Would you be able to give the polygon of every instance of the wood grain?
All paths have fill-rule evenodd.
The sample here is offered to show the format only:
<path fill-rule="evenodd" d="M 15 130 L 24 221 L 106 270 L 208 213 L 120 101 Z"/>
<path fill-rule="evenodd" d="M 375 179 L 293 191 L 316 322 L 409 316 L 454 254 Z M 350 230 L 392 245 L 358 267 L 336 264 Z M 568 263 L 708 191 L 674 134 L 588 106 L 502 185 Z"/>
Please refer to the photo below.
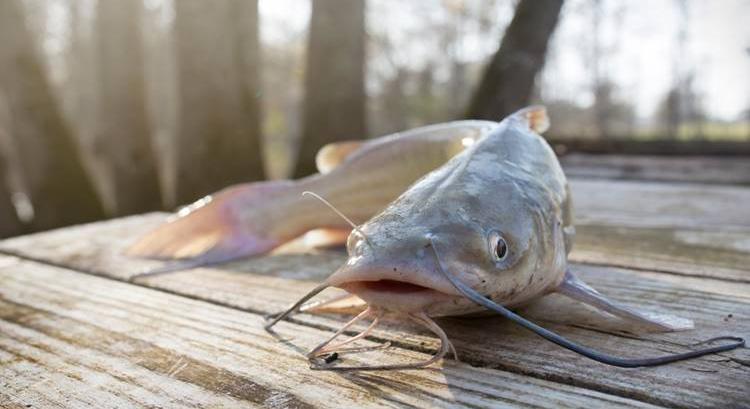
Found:
<path fill-rule="evenodd" d="M 673 273 L 682 275 L 701 276 L 750 283 L 750 230 L 734 229 L 730 230 L 669 227 L 641 227 L 589 224 L 576 225 L 576 240 L 568 260 L 576 262 L 635 268 Z"/>
<path fill-rule="evenodd" d="M 613 368 L 597 364 L 558 348 L 498 317 L 445 319 L 441 322 L 463 359 L 474 365 L 503 369 L 544 379 L 549 379 L 636 398 L 653 403 L 679 407 L 734 406 L 745 396 L 750 385 L 750 351 L 744 350 L 679 364 L 633 371 Z M 581 276 L 593 286 L 617 301 L 648 311 L 674 314 L 695 320 L 696 330 L 681 333 L 614 336 L 623 330 L 634 332 L 621 321 L 601 315 L 584 306 L 561 297 L 548 297 L 522 311 L 528 318 L 546 323 L 551 328 L 584 344 L 620 355 L 641 356 L 686 351 L 690 344 L 721 335 L 733 334 L 750 338 L 750 285 L 722 281 L 602 267 L 575 265 Z M 269 313 L 279 311 L 315 286 L 314 282 L 289 280 L 285 283 L 260 279 L 248 269 L 238 264 L 222 269 L 203 269 L 147 279 L 144 284 L 169 291 L 249 310 Z M 395 324 L 374 332 L 374 339 L 392 342 L 406 348 L 431 352 L 437 349 L 436 341 L 416 328 Z M 295 322 L 322 328 L 337 328 L 347 319 L 334 316 L 300 315 Z"/>
<path fill-rule="evenodd" d="M 654 182 L 570 179 L 574 210 L 574 219 L 576 224 L 621 225 L 635 227 L 664 227 L 699 228 L 729 230 L 747 230 L 750 225 L 750 198 L 750 189 L 744 187 L 702 184 L 670 184 Z"/>
<path fill-rule="evenodd" d="M 477 368 L 448 360 L 440 371 L 432 370 L 345 374 L 309 370 L 299 349 L 310 347 L 331 333 L 310 327 L 284 323 L 277 328 L 282 342 L 262 330 L 261 316 L 38 263 L 4 258 L 0 274 L 0 372 L 3 384 L 2 395 L 9 405 L 84 407 L 276 407 L 280 408 L 333 407 L 403 407 L 407 406 L 492 407 L 499 405 L 517 407 L 650 407 L 644 403 L 583 388 L 524 376 L 500 370 Z M 424 353 L 396 348 L 388 352 L 387 359 L 399 361 L 424 359 Z M 381 356 L 363 359 L 385 359 Z"/>
<path fill-rule="evenodd" d="M 495 318 L 452 320 L 442 322 L 464 359 L 475 365 L 503 369 L 543 379 L 550 379 L 669 406 L 699 407 L 699 402 L 733 406 L 743 395 L 750 372 L 746 363 L 750 361 L 750 354 L 744 351 L 639 372 L 609 368 L 575 356 L 546 343 L 508 323 Z M 615 300 L 647 310 L 672 313 L 696 320 L 697 330 L 678 334 L 653 334 L 636 339 L 612 336 L 622 330 L 622 323 L 595 313 L 579 304 L 551 297 L 525 311 L 530 318 L 545 321 L 554 329 L 585 344 L 626 355 L 638 356 L 648 353 L 684 351 L 688 344 L 723 334 L 737 334 L 749 337 L 750 285 L 724 281 L 610 268 L 577 265 L 585 280 Z M 345 260 L 342 253 L 326 252 L 321 254 L 270 256 L 233 263 L 215 268 L 198 269 L 138 280 L 140 284 L 256 313 L 269 313 L 278 311 L 312 288 Z M 435 339 L 411 327 L 394 324 L 375 332 L 373 340 L 389 340 L 404 348 L 431 353 L 436 349 Z M 341 325 L 345 317 L 301 315 L 295 321 L 311 327 L 333 329 Z M 120 269 L 125 261 L 95 266 L 99 273 Z"/>

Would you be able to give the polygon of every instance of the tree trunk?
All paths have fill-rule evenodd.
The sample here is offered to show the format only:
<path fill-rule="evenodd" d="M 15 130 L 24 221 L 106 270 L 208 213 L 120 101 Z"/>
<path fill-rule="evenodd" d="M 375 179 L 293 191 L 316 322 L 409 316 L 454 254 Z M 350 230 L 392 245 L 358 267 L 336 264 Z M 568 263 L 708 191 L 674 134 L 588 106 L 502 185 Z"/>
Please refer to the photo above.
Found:
<path fill-rule="evenodd" d="M 113 210 L 116 215 L 124 215 L 160 209 L 162 203 L 154 155 L 151 144 L 151 136 L 146 107 L 142 38 L 140 29 L 142 14 L 140 1 L 99 0 L 96 20 L 98 48 L 98 99 L 99 111 L 96 129 L 96 152 L 106 176 L 106 185 L 113 199 Z"/>
<path fill-rule="evenodd" d="M 328 143 L 346 139 L 357 139 L 366 137 L 364 70 L 365 64 L 365 0 L 314 0 L 309 35 L 305 84 L 304 116 L 301 142 L 296 167 L 295 176 L 300 177 L 316 172 L 315 156 L 319 148 Z"/>
<path fill-rule="evenodd" d="M 471 101 L 467 117 L 479 119 L 498 120 L 528 104 L 532 93 L 536 76 L 544 64 L 548 42 L 556 26 L 563 0 L 519 0 L 514 17 L 504 35 L 499 49 L 493 57 Z"/>
<path fill-rule="evenodd" d="M 75 1 L 68 1 L 67 5 L 70 18 L 68 47 L 65 51 L 65 70 L 67 74 L 61 90 L 61 106 L 72 132 L 75 136 L 81 151 L 84 169 L 89 174 L 94 185 L 107 212 L 112 215 L 113 209 L 109 186 L 101 167 L 101 163 L 95 157 L 95 136 L 99 107 L 97 103 L 98 91 L 96 51 L 96 36 L 91 23 L 95 21 L 96 13 L 87 13 L 87 2 Z"/>
<path fill-rule="evenodd" d="M 175 2 L 175 26 L 178 68 L 178 121 L 176 137 L 176 200 L 182 203 L 190 201 L 234 183 L 263 178 L 262 154 L 260 142 L 260 58 L 258 36 L 257 1 L 231 0 L 181 0 Z"/>
<path fill-rule="evenodd" d="M 13 236 L 22 233 L 23 227 L 18 217 L 14 206 L 11 199 L 11 193 L 7 183 L 6 170 L 4 158 L 0 157 L 0 238 L 3 238 Z"/>
<path fill-rule="evenodd" d="M 402 68 L 397 68 L 396 73 L 393 77 L 387 81 L 382 97 L 384 118 L 387 126 L 387 133 L 398 132 L 408 128 L 407 114 L 409 111 L 407 107 L 407 97 L 405 91 L 407 76 L 406 70 Z"/>
<path fill-rule="evenodd" d="M 34 208 L 33 228 L 38 230 L 95 220 L 104 217 L 103 210 L 91 182 L 84 171 L 78 149 L 70 131 L 62 116 L 36 49 L 32 36 L 25 24 L 20 1 L 16 0 L 1 0 L 0 5 L 0 89 L 7 97 L 10 113 L 10 131 L 22 170 L 25 185 Z"/>

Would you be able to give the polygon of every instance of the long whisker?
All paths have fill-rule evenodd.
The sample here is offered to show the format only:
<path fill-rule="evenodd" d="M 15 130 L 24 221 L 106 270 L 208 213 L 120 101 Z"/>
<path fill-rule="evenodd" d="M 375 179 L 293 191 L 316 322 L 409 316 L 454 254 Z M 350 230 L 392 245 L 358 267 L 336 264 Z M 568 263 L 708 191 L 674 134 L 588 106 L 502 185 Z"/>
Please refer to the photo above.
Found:
<path fill-rule="evenodd" d="M 268 318 L 271 319 L 272 317 L 272 320 L 264 325 L 264 329 L 268 331 L 281 320 L 296 312 L 304 303 L 330 286 L 328 283 L 323 283 L 316 287 L 296 302 L 286 310 L 280 313 L 272 315 Z"/>
<path fill-rule="evenodd" d="M 372 314 L 373 312 L 372 308 L 368 307 L 367 309 L 349 321 L 330 337 L 326 340 L 311 350 L 307 355 L 310 360 L 333 349 L 337 346 L 344 345 L 348 343 L 347 341 L 337 344 L 331 345 L 332 342 L 351 326 L 362 319 Z M 377 321 L 377 317 L 368 329 L 371 329 Z"/>
<path fill-rule="evenodd" d="M 391 347 L 391 342 L 389 341 L 382 344 L 377 345 L 373 346 L 363 347 L 337 348 L 335 352 L 340 354 L 343 353 L 357 353 L 366 352 L 385 349 Z"/>
<path fill-rule="evenodd" d="M 357 348 L 343 349 L 342 347 L 349 344 L 353 343 L 369 335 L 372 331 L 379 323 L 380 319 L 380 315 L 377 315 L 373 320 L 369 326 L 364 330 L 358 334 L 344 341 L 340 342 L 336 344 L 330 345 L 320 350 L 318 354 L 332 351 L 339 352 L 353 352 L 353 351 L 362 349 L 364 348 Z"/>
<path fill-rule="evenodd" d="M 313 192 L 309 191 L 303 191 L 302 196 L 309 195 L 314 197 L 323 203 L 349 224 L 352 228 L 352 229 L 360 234 L 371 247 L 372 245 L 369 239 L 359 227 L 350 219 L 340 211 L 328 201 L 319 195 Z"/>
<path fill-rule="evenodd" d="M 409 314 L 408 317 L 413 321 L 425 327 L 435 334 L 440 340 L 440 345 L 437 353 L 428 359 L 423 361 L 409 364 L 403 364 L 363 366 L 326 366 L 315 363 L 311 364 L 311 369 L 318 370 L 345 371 L 364 371 L 387 370 L 398 370 L 417 369 L 426 367 L 436 362 L 444 357 L 449 351 L 452 348 L 445 332 L 431 319 L 423 313 L 418 314 Z M 380 346 L 375 348 L 365 348 L 366 350 L 375 349 L 380 349 Z"/>
<path fill-rule="evenodd" d="M 449 352 L 453 353 L 454 359 L 458 361 L 458 356 L 453 345 L 442 328 L 433 320 L 423 312 L 415 315 L 417 319 L 422 321 L 434 334 L 438 336 L 441 342 L 437 355 L 433 356 L 432 363 L 444 357 Z"/>
<path fill-rule="evenodd" d="M 437 261 L 438 269 L 445 278 L 449 280 L 456 289 L 468 299 L 507 318 L 542 337 L 560 346 L 596 361 L 609 365 L 628 368 L 656 366 L 706 355 L 726 351 L 745 346 L 745 342 L 743 338 L 731 336 L 725 336 L 712 339 L 704 342 L 723 340 L 730 340 L 735 342 L 728 344 L 684 353 L 648 358 L 625 358 L 609 355 L 575 343 L 526 319 L 485 297 L 461 281 L 456 277 L 448 273 L 444 268 L 437 249 L 433 240 L 429 238 Z"/>

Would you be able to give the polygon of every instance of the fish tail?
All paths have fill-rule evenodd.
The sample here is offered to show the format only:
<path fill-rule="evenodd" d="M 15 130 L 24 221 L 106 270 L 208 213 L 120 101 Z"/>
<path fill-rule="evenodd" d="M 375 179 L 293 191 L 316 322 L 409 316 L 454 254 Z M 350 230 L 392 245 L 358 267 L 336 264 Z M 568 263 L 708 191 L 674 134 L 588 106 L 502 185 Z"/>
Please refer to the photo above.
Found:
<path fill-rule="evenodd" d="M 176 217 L 142 237 L 126 251 L 126 255 L 156 259 L 166 259 L 191 260 L 186 264 L 194 267 L 224 262 L 242 257 L 263 254 L 306 231 L 304 224 L 285 215 L 294 213 L 301 199 L 302 182 L 284 180 L 241 184 L 230 187 L 187 206 L 177 213 Z"/>

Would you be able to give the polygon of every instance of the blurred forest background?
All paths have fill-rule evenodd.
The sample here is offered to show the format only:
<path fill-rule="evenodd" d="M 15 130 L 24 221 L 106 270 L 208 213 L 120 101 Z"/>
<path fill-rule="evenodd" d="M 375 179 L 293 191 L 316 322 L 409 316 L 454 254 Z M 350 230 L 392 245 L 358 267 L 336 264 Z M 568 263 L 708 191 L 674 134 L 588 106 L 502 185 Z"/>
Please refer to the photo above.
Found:
<path fill-rule="evenodd" d="M 302 176 L 314 172 L 314 154 L 321 145 L 333 141 L 377 136 L 425 124 L 463 118 L 498 119 L 531 101 L 547 105 L 553 122 L 547 137 L 556 141 L 668 141 L 676 143 L 750 143 L 750 1 L 744 0 L 705 2 L 690 0 L 623 1 L 613 0 L 260 0 L 0 0 L 0 199 L 0 237 L 111 217 L 176 207 L 236 182 Z"/>

